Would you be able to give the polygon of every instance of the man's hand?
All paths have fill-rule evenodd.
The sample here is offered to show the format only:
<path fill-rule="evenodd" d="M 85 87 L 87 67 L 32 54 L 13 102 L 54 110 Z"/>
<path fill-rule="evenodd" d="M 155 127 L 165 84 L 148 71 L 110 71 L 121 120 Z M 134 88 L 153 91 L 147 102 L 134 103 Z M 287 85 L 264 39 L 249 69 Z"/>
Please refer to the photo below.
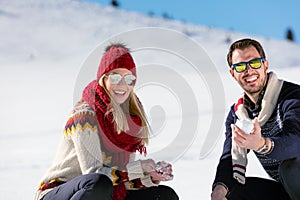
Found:
<path fill-rule="evenodd" d="M 236 125 L 232 125 L 232 136 L 237 145 L 240 147 L 248 149 L 256 150 L 263 146 L 265 142 L 265 139 L 262 137 L 261 132 L 261 128 L 258 122 L 258 120 L 256 117 L 253 121 L 253 125 L 254 125 L 253 131 L 248 134 L 246 133 Z"/>
<path fill-rule="evenodd" d="M 227 198 L 225 197 L 227 193 L 227 189 L 223 186 L 221 185 L 217 185 L 214 189 L 211 194 L 211 200 L 227 200 Z"/>

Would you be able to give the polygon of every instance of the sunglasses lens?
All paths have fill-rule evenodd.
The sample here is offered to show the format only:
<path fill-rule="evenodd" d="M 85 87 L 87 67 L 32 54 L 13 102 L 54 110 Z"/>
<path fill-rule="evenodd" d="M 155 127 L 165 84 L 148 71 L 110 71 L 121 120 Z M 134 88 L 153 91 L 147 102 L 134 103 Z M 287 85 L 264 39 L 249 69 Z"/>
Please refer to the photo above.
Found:
<path fill-rule="evenodd" d="M 111 74 L 107 77 L 109 78 L 109 82 L 112 84 L 117 84 L 121 81 L 122 77 L 120 74 Z M 130 86 L 133 85 L 136 79 L 137 78 L 133 75 L 129 74 L 124 76 L 124 81 L 125 79 L 126 84 Z"/>
<path fill-rule="evenodd" d="M 109 78 L 109 82 L 112 84 L 118 84 L 122 78 L 123 77 L 119 74 L 111 74 L 107 77 Z"/>
<path fill-rule="evenodd" d="M 242 72 L 246 69 L 247 65 L 246 63 L 238 63 L 240 64 L 235 64 L 234 67 L 237 73 L 238 72 Z"/>
<path fill-rule="evenodd" d="M 125 74 L 124 79 L 127 85 L 133 85 L 136 79 L 137 78 L 133 75 L 129 74 L 130 75 L 126 75 Z"/>
<path fill-rule="evenodd" d="M 261 59 L 255 59 L 248 62 L 243 62 L 235 64 L 234 63 L 232 68 L 234 68 L 236 72 L 240 73 L 246 70 L 247 69 L 247 65 L 251 65 L 249 66 L 253 69 L 259 69 L 261 67 L 262 63 L 262 61 L 266 61 L 265 60 L 264 58 L 259 58 Z"/>
<path fill-rule="evenodd" d="M 259 59 L 255 60 L 253 60 L 249 62 L 250 66 L 254 69 L 257 69 L 261 67 L 261 60 Z"/>

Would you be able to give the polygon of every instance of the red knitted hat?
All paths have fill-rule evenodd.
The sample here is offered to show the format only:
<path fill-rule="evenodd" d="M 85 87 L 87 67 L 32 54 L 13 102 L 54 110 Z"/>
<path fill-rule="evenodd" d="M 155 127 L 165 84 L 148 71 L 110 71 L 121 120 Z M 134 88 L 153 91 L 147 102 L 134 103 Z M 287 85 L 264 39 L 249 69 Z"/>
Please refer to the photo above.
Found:
<path fill-rule="evenodd" d="M 98 68 L 97 77 L 98 81 L 102 76 L 104 74 L 105 74 L 114 69 L 121 68 L 125 68 L 129 70 L 136 76 L 136 67 L 133 59 L 129 52 L 129 51 L 124 45 L 120 44 L 113 44 L 109 46 L 108 46 L 100 62 L 100 64 Z"/>

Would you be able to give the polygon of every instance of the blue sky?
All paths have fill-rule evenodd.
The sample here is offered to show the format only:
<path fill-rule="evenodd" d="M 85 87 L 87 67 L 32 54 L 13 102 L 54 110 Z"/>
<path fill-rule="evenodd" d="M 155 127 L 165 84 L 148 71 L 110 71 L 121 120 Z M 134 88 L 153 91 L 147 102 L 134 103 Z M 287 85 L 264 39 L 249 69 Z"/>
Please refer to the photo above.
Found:
<path fill-rule="evenodd" d="M 227 1 L 221 0 L 139 0 L 117 0 L 120 4 L 120 9 L 137 12 L 145 14 L 154 13 L 154 15 L 161 17 L 165 12 L 174 19 L 201 25 L 210 26 L 223 29 L 236 31 L 244 33 L 248 33 L 278 39 L 285 39 L 287 29 L 291 28 L 293 32 L 295 40 L 299 43 L 300 41 L 300 0 L 280 0 L 276 1 L 272 0 L 254 0 L 250 1 L 232 0 Z M 87 1 L 97 2 L 103 5 L 109 5 L 111 0 L 82 0 Z"/>

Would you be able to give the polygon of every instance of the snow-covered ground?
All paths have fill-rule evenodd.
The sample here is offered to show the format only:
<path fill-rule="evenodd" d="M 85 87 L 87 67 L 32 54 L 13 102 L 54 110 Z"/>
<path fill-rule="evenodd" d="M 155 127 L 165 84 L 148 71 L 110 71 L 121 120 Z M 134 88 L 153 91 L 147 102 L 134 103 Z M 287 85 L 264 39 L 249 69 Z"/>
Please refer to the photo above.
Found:
<path fill-rule="evenodd" d="M 230 41 L 245 37 L 251 37 L 259 40 L 265 48 L 271 66 L 271 70 L 277 72 L 278 76 L 300 84 L 300 48 L 298 44 L 234 32 L 144 16 L 80 1 L 52 1 L 48 0 L 40 1 L 2 0 L 0 4 L 0 35 L 2 39 L 0 45 L 0 89 L 1 93 L 0 132 L 0 187 L 1 199 L 10 200 L 16 199 L 25 200 L 32 199 L 40 179 L 51 162 L 57 147 L 59 138 L 73 104 L 79 98 L 81 89 L 93 78 L 105 44 L 110 41 L 119 41 L 127 43 L 132 49 L 138 68 L 138 80 L 136 91 L 144 104 L 154 130 L 148 151 L 149 155 L 158 160 L 165 159 L 173 163 L 175 180 L 164 183 L 174 188 L 182 199 L 209 199 L 211 184 L 214 178 L 216 166 L 222 149 L 224 121 L 227 109 L 241 92 L 229 74 L 225 58 Z M 247 174 L 267 177 L 251 153 Z"/>

